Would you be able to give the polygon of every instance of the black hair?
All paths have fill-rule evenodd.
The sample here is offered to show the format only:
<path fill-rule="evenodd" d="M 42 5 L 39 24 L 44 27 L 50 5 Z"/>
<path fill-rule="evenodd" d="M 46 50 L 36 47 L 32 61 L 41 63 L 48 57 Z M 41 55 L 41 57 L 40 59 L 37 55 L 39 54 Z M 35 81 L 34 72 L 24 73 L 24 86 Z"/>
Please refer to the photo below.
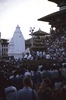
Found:
<path fill-rule="evenodd" d="M 24 76 L 23 83 L 25 86 L 31 86 L 31 80 L 32 82 L 31 77 L 27 76 L 25 78 Z"/>

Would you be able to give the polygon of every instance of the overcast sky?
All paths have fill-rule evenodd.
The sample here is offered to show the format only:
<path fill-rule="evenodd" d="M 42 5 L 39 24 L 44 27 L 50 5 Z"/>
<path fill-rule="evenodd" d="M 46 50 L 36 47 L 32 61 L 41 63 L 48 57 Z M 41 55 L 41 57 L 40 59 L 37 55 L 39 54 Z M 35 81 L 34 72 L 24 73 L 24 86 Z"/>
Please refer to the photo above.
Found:
<path fill-rule="evenodd" d="M 39 21 L 36 19 L 38 19 L 49 14 L 59 10 L 56 4 L 48 1 L 49 0 L 0 0 L 0 26 L 1 38 L 10 39 L 13 35 L 14 32 L 17 25 L 17 24 L 19 25 L 23 35 L 25 39 L 26 39 L 30 38 L 29 33 L 30 35 L 29 29 L 30 31 L 30 27 L 35 27 L 35 31 L 39 29 L 39 27 L 42 31 L 49 32 L 50 25 L 47 24 L 49 23 Z"/>

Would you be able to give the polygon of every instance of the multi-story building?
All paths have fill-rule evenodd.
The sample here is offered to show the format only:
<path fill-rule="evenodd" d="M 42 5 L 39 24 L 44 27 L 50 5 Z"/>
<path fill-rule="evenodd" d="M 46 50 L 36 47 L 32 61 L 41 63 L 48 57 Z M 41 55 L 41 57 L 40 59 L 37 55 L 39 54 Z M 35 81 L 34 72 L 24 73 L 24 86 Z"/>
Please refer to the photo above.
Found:
<path fill-rule="evenodd" d="M 8 45 L 9 43 L 7 39 L 1 39 L 1 49 L 2 47 L 1 51 L 2 49 L 1 54 L 2 59 L 3 58 L 7 58 L 8 56 Z"/>

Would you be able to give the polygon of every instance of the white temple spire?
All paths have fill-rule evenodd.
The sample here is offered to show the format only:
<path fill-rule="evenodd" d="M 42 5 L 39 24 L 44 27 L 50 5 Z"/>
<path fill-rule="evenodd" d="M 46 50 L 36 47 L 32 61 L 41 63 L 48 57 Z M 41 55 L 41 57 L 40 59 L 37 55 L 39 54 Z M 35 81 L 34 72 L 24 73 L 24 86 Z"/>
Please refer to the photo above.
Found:
<path fill-rule="evenodd" d="M 22 58 L 22 55 L 25 50 L 25 41 L 22 33 L 18 24 L 17 26 L 14 33 L 12 38 L 9 44 L 8 53 L 9 56 L 14 56 L 15 60 L 16 59 Z"/>

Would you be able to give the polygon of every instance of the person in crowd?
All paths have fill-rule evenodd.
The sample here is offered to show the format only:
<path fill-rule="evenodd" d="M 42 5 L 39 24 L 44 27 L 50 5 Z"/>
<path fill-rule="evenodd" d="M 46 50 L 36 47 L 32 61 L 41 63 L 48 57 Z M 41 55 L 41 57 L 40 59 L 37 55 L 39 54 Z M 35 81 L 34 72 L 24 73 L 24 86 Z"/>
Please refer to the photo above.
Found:
<path fill-rule="evenodd" d="M 41 96 L 41 100 L 49 100 L 47 99 L 52 100 L 54 99 L 54 95 L 51 88 L 50 87 L 46 87 L 42 93 Z"/>
<path fill-rule="evenodd" d="M 18 84 L 19 86 L 18 79 L 19 74 L 18 76 L 17 71 L 15 71 L 12 78 L 10 78 L 11 81 L 13 86 L 15 86 L 18 90 Z"/>
<path fill-rule="evenodd" d="M 40 71 L 39 73 L 38 68 L 37 65 L 34 69 L 34 73 L 32 77 L 34 85 L 35 90 L 37 91 L 39 86 L 41 82 L 42 81 Z"/>
<path fill-rule="evenodd" d="M 0 100 L 6 100 L 5 90 L 6 84 L 7 79 L 6 79 L 3 71 L 0 71 Z"/>
<path fill-rule="evenodd" d="M 54 96 L 54 100 L 60 100 L 60 94 L 61 88 L 60 90 L 56 88 L 53 90 Z"/>
<path fill-rule="evenodd" d="M 24 87 L 18 91 L 15 97 L 15 100 L 39 100 L 39 97 L 36 91 L 32 89 L 33 83 L 32 79 L 30 78 L 32 77 L 27 76 L 25 77 L 24 77 L 23 81 Z"/>
<path fill-rule="evenodd" d="M 49 97 L 49 100 L 53 100 L 54 96 L 52 89 L 51 81 L 47 78 L 45 79 L 43 79 L 40 86 L 39 87 L 38 92 L 40 99 L 41 100 L 48 100 Z"/>
<path fill-rule="evenodd" d="M 61 89 L 60 98 L 59 100 L 66 100 L 66 86 L 65 86 Z"/>
<path fill-rule="evenodd" d="M 7 80 L 7 87 L 5 88 L 6 100 L 14 100 L 15 99 L 15 95 L 17 91 L 16 87 L 12 86 L 12 84 L 11 80 Z"/>

